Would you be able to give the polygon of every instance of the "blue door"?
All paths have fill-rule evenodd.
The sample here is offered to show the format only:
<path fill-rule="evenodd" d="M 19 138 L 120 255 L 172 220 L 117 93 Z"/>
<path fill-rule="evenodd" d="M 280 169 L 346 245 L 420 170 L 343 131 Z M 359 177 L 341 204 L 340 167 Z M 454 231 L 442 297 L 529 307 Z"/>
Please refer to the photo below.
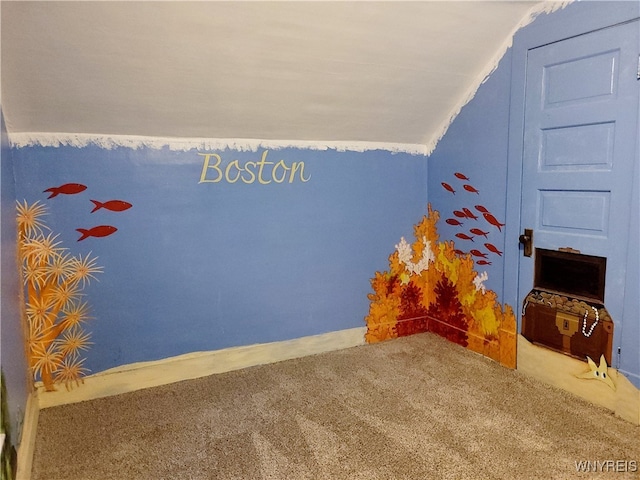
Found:
<path fill-rule="evenodd" d="M 631 197 L 638 131 L 640 26 L 637 20 L 528 50 L 527 62 L 524 123 L 521 213 L 521 232 L 526 228 L 533 230 L 533 247 L 553 250 L 569 247 L 583 254 L 607 257 L 605 305 L 614 322 L 614 351 L 619 344 L 623 309 L 630 215 L 638 215 L 638 206 L 631 206 Z M 523 301 L 533 284 L 535 255 L 528 257 L 520 255 L 518 301 Z"/>

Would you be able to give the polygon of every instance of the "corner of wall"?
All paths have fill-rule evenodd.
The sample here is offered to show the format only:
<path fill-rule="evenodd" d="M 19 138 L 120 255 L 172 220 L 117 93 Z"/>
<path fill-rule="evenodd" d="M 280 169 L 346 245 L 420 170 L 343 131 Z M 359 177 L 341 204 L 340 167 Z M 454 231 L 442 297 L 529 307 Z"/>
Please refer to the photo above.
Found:
<path fill-rule="evenodd" d="M 39 406 L 37 392 L 32 392 L 28 397 L 25 410 L 24 422 L 22 428 L 21 437 L 21 441 L 18 447 L 18 458 L 17 465 L 16 480 L 29 480 L 31 476 L 32 467 L 34 455 L 38 421 L 39 415 Z"/>
<path fill-rule="evenodd" d="M 18 432 L 35 413 L 35 421 L 37 425 L 37 402 L 30 401 L 30 391 L 29 370 L 24 349 L 21 301 L 20 300 L 21 284 L 17 262 L 17 234 L 15 216 L 16 190 L 13 162 L 8 133 L 6 129 L 3 112 L 0 105 L 0 128 L 1 140 L 0 155 L 2 159 L 0 163 L 1 195 L 0 221 L 1 225 L 0 256 L 0 277 L 3 295 L 0 310 L 0 322 L 2 326 L 1 349 L 1 361 L 4 378 L 3 387 L 6 387 L 6 403 L 8 421 L 7 426 L 10 432 Z M 19 435 L 10 439 L 20 452 L 18 439 Z M 20 454 L 18 454 L 18 468 L 20 468 Z"/>

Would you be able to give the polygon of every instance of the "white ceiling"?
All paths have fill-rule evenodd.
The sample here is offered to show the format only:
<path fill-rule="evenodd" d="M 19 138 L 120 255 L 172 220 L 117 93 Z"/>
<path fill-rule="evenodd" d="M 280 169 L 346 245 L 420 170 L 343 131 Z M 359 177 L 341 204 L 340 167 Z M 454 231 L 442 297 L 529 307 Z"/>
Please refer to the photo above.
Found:
<path fill-rule="evenodd" d="M 111 2 L 81 1 L 53 2 L 1 1 L 2 107 L 9 133 L 52 132 L 191 138 L 244 138 L 278 140 L 384 142 L 403 144 L 428 144 L 439 135 L 504 52 L 516 28 L 549 3 L 537 1 L 291 2 L 197 1 Z"/>

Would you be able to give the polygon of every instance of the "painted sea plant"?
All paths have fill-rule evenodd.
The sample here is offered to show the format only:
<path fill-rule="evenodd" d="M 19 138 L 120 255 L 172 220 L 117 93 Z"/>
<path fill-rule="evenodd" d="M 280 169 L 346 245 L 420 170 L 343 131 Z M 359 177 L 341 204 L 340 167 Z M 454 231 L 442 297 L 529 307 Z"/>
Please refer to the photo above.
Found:
<path fill-rule="evenodd" d="M 368 315 L 365 319 L 367 326 L 366 340 L 370 343 L 427 331 L 435 333 L 463 346 L 484 354 L 510 367 L 515 367 L 516 353 L 516 326 L 514 312 L 509 305 L 502 306 L 497 300 L 497 294 L 485 287 L 484 283 L 488 278 L 487 272 L 477 272 L 472 254 L 462 254 L 456 249 L 453 241 L 440 241 L 436 226 L 440 215 L 428 205 L 428 213 L 414 228 L 415 239 L 411 245 L 403 237 L 389 258 L 389 271 L 377 272 L 371 282 L 374 293 L 369 294 L 370 306 Z"/>
<path fill-rule="evenodd" d="M 85 361 L 83 355 L 91 345 L 90 336 L 83 327 L 90 319 L 88 303 L 83 299 L 82 291 L 103 269 L 96 264 L 97 259 L 90 254 L 74 256 L 62 247 L 57 235 L 53 234 L 43 220 L 47 208 L 38 201 L 30 205 L 25 201 L 17 205 L 18 247 L 19 262 L 24 283 L 23 296 L 25 308 L 23 314 L 26 338 L 26 352 L 34 381 L 41 380 L 47 392 L 55 390 L 56 384 L 64 384 L 67 389 L 79 384 L 88 370 L 83 365 Z"/>

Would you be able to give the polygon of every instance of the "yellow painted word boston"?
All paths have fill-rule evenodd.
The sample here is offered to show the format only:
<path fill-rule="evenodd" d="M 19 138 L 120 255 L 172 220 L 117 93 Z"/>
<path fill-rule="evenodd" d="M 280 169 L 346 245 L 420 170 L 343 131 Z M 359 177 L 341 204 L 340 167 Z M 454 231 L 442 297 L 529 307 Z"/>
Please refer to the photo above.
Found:
<path fill-rule="evenodd" d="M 240 181 L 246 184 L 251 184 L 257 182 L 264 185 L 272 183 L 293 183 L 297 180 L 303 182 L 308 182 L 311 177 L 304 177 L 304 162 L 293 162 L 289 165 L 283 160 L 276 162 L 267 161 L 268 149 L 262 153 L 261 161 L 247 161 L 242 163 L 238 160 L 233 160 L 223 167 L 221 156 L 215 153 L 199 153 L 204 159 L 199 183 L 213 183 L 226 182 L 232 184 Z"/>

